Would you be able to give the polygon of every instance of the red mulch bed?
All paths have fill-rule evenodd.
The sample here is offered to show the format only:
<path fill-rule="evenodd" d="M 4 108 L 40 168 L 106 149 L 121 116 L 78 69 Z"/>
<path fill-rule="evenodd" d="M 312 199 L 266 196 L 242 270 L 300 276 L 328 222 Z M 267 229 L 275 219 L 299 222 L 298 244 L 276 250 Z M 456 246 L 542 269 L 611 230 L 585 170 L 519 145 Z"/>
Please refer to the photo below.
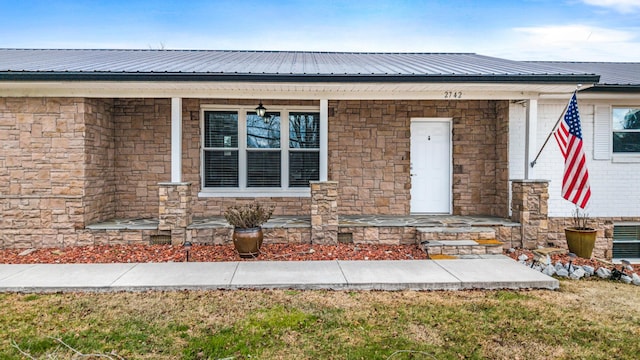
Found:
<path fill-rule="evenodd" d="M 243 259 L 238 256 L 232 245 L 193 245 L 190 254 L 190 262 L 251 261 L 299 261 L 322 260 L 400 260 L 427 259 L 426 254 L 417 245 L 389 245 L 355 244 L 321 245 L 309 244 L 264 244 L 260 255 L 254 259 Z M 181 262 L 185 261 L 186 254 L 182 246 L 162 245 L 100 245 L 77 247 L 35 249 L 25 255 L 18 255 L 26 249 L 0 249 L 0 263 L 6 264 L 71 263 L 118 263 Z M 597 269 L 603 266 L 611 269 L 611 265 L 594 259 L 586 259 L 578 258 L 573 261 L 576 265 L 590 265 Z M 526 254 L 531 260 L 532 256 L 531 251 L 518 249 L 514 252 L 505 254 L 516 260 L 520 254 Z M 559 261 L 567 264 L 569 257 L 565 254 L 551 256 L 553 264 Z M 640 273 L 640 264 L 633 265 L 635 273 Z"/>
<path fill-rule="evenodd" d="M 357 244 L 321 245 L 303 244 L 264 244 L 260 256 L 254 259 L 241 259 L 234 250 L 233 245 L 193 245 L 190 254 L 190 262 L 247 261 L 294 261 L 317 260 L 393 260 L 426 259 L 426 254 L 415 245 L 379 245 Z M 181 246 L 163 245 L 102 245 L 94 246 L 36 249 L 25 255 L 18 255 L 26 249 L 0 249 L 0 263 L 8 264 L 61 263 L 137 263 L 160 262 L 180 262 L 185 261 L 185 252 Z"/>

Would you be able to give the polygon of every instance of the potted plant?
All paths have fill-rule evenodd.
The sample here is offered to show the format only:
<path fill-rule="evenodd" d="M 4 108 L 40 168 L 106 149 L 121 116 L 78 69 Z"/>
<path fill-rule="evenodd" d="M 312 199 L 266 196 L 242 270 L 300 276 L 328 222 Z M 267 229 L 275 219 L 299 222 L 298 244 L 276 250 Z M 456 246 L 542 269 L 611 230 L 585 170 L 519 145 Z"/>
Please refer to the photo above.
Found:
<path fill-rule="evenodd" d="M 245 258 L 257 257 L 263 242 L 263 234 L 261 226 L 270 219 L 274 209 L 272 206 L 267 208 L 259 204 L 251 204 L 247 205 L 236 205 L 228 207 L 224 212 L 224 216 L 227 222 L 234 227 L 233 238 L 234 246 L 240 257 Z"/>
<path fill-rule="evenodd" d="M 595 245 L 597 230 L 588 226 L 589 220 L 588 214 L 579 212 L 581 211 L 577 206 L 576 209 L 572 214 L 573 226 L 571 227 L 565 228 L 565 234 L 569 251 L 580 257 L 590 259 Z"/>

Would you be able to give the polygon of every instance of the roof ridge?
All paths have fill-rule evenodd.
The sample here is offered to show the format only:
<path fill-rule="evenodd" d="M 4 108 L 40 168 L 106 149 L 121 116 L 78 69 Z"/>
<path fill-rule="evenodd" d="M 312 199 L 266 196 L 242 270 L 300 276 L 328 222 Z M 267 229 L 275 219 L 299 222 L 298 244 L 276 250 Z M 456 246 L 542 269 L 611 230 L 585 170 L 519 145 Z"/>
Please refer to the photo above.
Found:
<path fill-rule="evenodd" d="M 383 52 L 385 51 L 374 52 L 340 51 L 308 50 L 245 50 L 223 49 L 147 49 L 105 48 L 0 48 L 0 50 L 31 51 L 115 51 L 138 52 L 224 52 L 247 53 L 289 53 L 294 54 L 298 53 L 319 54 L 372 54 L 391 55 L 396 54 L 400 55 L 404 54 L 421 55 L 477 55 L 476 53 L 470 52 L 400 52 L 396 51 L 392 52 Z"/>
<path fill-rule="evenodd" d="M 566 61 L 556 60 L 552 61 L 532 60 L 523 60 L 523 62 L 529 63 L 552 64 L 640 64 L 640 62 L 620 62 L 600 61 Z"/>

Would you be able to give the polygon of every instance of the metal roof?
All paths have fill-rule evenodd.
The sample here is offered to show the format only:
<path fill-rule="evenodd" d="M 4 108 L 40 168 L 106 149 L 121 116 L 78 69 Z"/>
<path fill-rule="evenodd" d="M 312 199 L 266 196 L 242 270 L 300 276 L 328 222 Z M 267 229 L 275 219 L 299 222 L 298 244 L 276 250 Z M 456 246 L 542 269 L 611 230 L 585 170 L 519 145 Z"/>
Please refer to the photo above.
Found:
<path fill-rule="evenodd" d="M 546 65 L 569 71 L 593 73 L 600 75 L 600 80 L 593 89 L 594 90 L 605 88 L 631 88 L 640 87 L 640 62 L 632 63 L 634 62 L 541 62 L 537 61 L 527 63 L 538 65 Z"/>
<path fill-rule="evenodd" d="M 233 80 L 296 81 L 331 81 L 346 82 L 369 81 L 413 81 L 518 82 L 597 82 L 598 76 L 592 71 L 575 71 L 537 63 L 514 61 L 468 53 L 360 53 L 338 52 L 185 50 L 119 50 L 77 49 L 0 49 L 0 80 L 142 80 L 146 81 L 163 80 L 176 81 Z"/>

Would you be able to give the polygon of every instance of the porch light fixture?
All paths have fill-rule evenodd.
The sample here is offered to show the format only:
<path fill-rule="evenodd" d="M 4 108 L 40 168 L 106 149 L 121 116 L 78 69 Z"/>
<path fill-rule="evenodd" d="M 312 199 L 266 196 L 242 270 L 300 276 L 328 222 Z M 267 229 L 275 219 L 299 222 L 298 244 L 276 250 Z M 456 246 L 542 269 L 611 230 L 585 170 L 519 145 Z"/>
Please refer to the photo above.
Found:
<path fill-rule="evenodd" d="M 189 258 L 190 252 L 192 245 L 189 241 L 185 241 L 183 245 L 183 248 L 186 253 L 186 262 L 189 262 Z"/>
<path fill-rule="evenodd" d="M 267 109 L 263 106 L 262 102 L 260 101 L 259 105 L 255 109 L 256 112 L 259 117 L 264 117 L 266 113 Z"/>

